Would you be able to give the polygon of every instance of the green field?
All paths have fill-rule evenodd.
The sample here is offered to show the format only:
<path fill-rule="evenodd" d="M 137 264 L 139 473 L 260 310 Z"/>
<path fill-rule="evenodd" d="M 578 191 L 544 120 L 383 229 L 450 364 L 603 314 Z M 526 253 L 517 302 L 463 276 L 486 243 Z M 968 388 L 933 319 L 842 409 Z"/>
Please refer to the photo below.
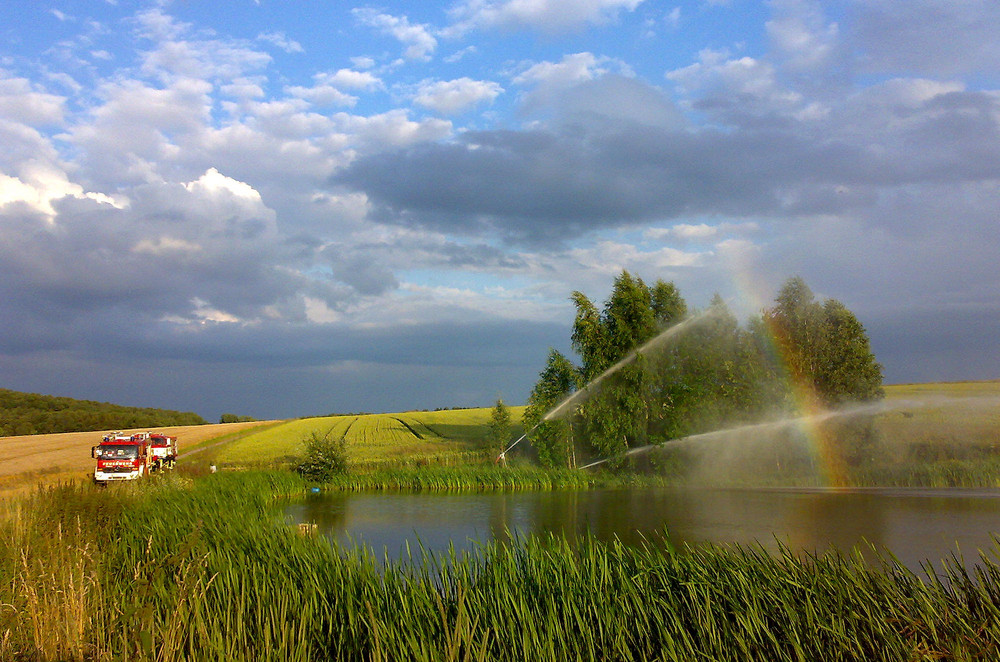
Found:
<path fill-rule="evenodd" d="M 856 485 L 940 486 L 1000 486 L 1000 381 L 891 385 L 886 387 L 885 409 L 872 418 L 877 435 L 862 464 L 848 469 L 847 481 Z M 303 439 L 315 432 L 344 440 L 349 463 L 353 469 L 386 469 L 479 464 L 486 458 L 484 442 L 491 410 L 486 408 L 423 412 L 333 416 L 293 420 L 242 435 L 205 453 L 202 457 L 222 467 L 291 467 L 303 453 Z M 785 461 L 786 471 L 769 483 L 810 484 L 821 478 L 795 474 L 795 468 Z M 510 407 L 513 423 L 512 438 L 520 434 L 524 407 Z M 748 472 L 734 466 L 735 479 Z"/>
<path fill-rule="evenodd" d="M 346 449 L 352 465 L 374 467 L 390 464 L 396 466 L 411 466 L 421 464 L 447 464 L 482 458 L 491 408 L 475 408 L 426 412 L 407 412 L 395 414 L 367 414 L 309 418 L 294 420 L 250 434 L 218 448 L 211 458 L 221 466 L 279 466 L 293 463 L 303 450 L 303 439 L 314 433 L 327 434 L 346 441 Z M 524 407 L 510 407 L 514 430 L 518 430 Z"/>

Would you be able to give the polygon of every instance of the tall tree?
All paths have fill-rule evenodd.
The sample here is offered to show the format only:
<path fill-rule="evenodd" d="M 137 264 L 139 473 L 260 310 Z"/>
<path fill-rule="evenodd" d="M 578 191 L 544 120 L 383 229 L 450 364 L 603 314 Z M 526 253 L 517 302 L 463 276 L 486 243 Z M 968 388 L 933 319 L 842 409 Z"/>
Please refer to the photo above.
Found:
<path fill-rule="evenodd" d="M 658 325 L 662 327 L 669 326 L 683 320 L 687 313 L 687 306 L 679 291 L 674 284 L 658 279 L 650 291 L 651 305 L 654 318 Z"/>
<path fill-rule="evenodd" d="M 830 299 L 823 304 L 823 339 L 816 377 L 817 389 L 827 403 L 836 404 L 851 401 L 869 401 L 884 397 L 882 371 L 871 350 L 866 331 L 855 315 L 840 302 Z"/>
<path fill-rule="evenodd" d="M 618 361 L 653 337 L 658 331 L 653 309 L 650 290 L 641 279 L 635 278 L 627 271 L 623 271 L 615 280 L 612 292 L 605 306 L 603 317 L 609 348 L 609 364 Z"/>
<path fill-rule="evenodd" d="M 491 416 L 488 425 L 486 440 L 487 451 L 494 455 L 504 450 L 511 436 L 511 417 L 509 409 L 504 402 L 502 398 L 498 398 L 491 412 Z"/>
<path fill-rule="evenodd" d="M 882 398 L 882 370 L 871 351 L 866 331 L 854 315 L 840 301 L 828 300 L 823 303 L 817 302 L 812 292 L 799 276 L 788 280 L 779 292 L 775 307 L 765 312 L 763 316 L 766 325 L 771 331 L 781 353 L 790 377 L 799 385 L 811 388 L 820 403 L 828 406 L 850 401 L 861 401 Z"/>
<path fill-rule="evenodd" d="M 598 309 L 588 297 L 579 291 L 573 291 L 571 298 L 577 310 L 571 338 L 573 349 L 580 355 L 582 362 L 580 372 L 583 383 L 587 383 L 596 377 L 611 364 L 608 360 L 609 353 L 607 331 Z"/>
<path fill-rule="evenodd" d="M 572 394 L 577 385 L 577 370 L 567 358 L 555 349 L 550 349 L 547 362 L 529 396 L 523 419 L 533 446 L 538 454 L 540 462 L 546 466 L 565 466 L 571 464 L 573 456 L 571 425 L 566 418 L 547 421 L 543 420 L 545 415 Z"/>

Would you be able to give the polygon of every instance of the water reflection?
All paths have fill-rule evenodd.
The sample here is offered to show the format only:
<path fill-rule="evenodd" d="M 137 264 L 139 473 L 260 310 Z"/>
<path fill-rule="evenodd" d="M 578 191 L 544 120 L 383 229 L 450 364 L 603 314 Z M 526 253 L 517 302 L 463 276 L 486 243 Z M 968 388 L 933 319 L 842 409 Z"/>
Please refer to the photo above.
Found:
<path fill-rule="evenodd" d="M 644 540 L 661 541 L 665 535 L 673 545 L 715 543 L 759 544 L 770 551 L 782 544 L 811 553 L 833 548 L 848 551 L 854 547 L 888 549 L 911 568 L 918 569 L 923 560 L 937 562 L 953 553 L 963 553 L 971 563 L 978 558 L 978 549 L 994 549 L 991 536 L 1000 530 L 1000 491 L 944 490 L 735 490 L 648 488 L 640 489 L 484 494 L 382 493 L 322 493 L 289 505 L 286 512 L 293 521 L 316 523 L 320 531 L 344 544 L 363 544 L 394 559 L 400 556 L 408 543 L 436 551 L 447 550 L 452 543 L 457 549 L 468 549 L 479 542 L 552 534 L 574 539 L 588 533 L 606 542 L 616 538 L 635 546 Z"/>

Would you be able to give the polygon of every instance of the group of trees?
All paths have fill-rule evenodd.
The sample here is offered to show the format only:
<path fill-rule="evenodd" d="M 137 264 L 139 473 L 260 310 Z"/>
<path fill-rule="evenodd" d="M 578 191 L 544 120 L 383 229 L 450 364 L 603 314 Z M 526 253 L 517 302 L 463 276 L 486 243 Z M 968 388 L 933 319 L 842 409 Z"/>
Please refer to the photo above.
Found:
<path fill-rule="evenodd" d="M 206 424 L 205 420 L 195 413 L 151 408 L 128 407 L 107 403 L 20 392 L 6 389 L 0 389 L 0 436 L 43 434 L 82 431 Z"/>
<path fill-rule="evenodd" d="M 611 294 L 601 310 L 581 292 L 571 294 L 576 311 L 571 341 L 580 365 L 553 349 L 528 400 L 523 422 L 541 462 L 550 466 L 575 465 L 578 453 L 601 458 L 620 458 L 629 450 L 727 426 L 758 421 L 791 410 L 804 399 L 817 408 L 882 398 L 882 376 L 861 323 L 840 301 L 818 302 L 802 278 L 792 278 L 783 285 L 774 306 L 741 326 L 717 294 L 708 309 L 689 316 L 688 306 L 674 285 L 660 280 L 650 286 L 626 271 L 617 277 Z"/>
<path fill-rule="evenodd" d="M 253 422 L 257 420 L 256 418 L 244 415 L 238 415 L 230 413 L 225 413 L 220 416 L 219 424 L 246 422 Z"/>

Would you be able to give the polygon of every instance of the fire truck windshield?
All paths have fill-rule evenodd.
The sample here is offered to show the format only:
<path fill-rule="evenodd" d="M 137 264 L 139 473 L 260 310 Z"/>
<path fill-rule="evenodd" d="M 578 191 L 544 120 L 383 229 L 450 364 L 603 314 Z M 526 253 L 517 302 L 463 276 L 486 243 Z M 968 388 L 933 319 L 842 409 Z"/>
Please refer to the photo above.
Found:
<path fill-rule="evenodd" d="M 98 446 L 95 455 L 100 458 L 105 459 L 133 459 L 137 457 L 138 453 L 138 444 L 119 444 L 109 445 L 103 444 Z"/>

